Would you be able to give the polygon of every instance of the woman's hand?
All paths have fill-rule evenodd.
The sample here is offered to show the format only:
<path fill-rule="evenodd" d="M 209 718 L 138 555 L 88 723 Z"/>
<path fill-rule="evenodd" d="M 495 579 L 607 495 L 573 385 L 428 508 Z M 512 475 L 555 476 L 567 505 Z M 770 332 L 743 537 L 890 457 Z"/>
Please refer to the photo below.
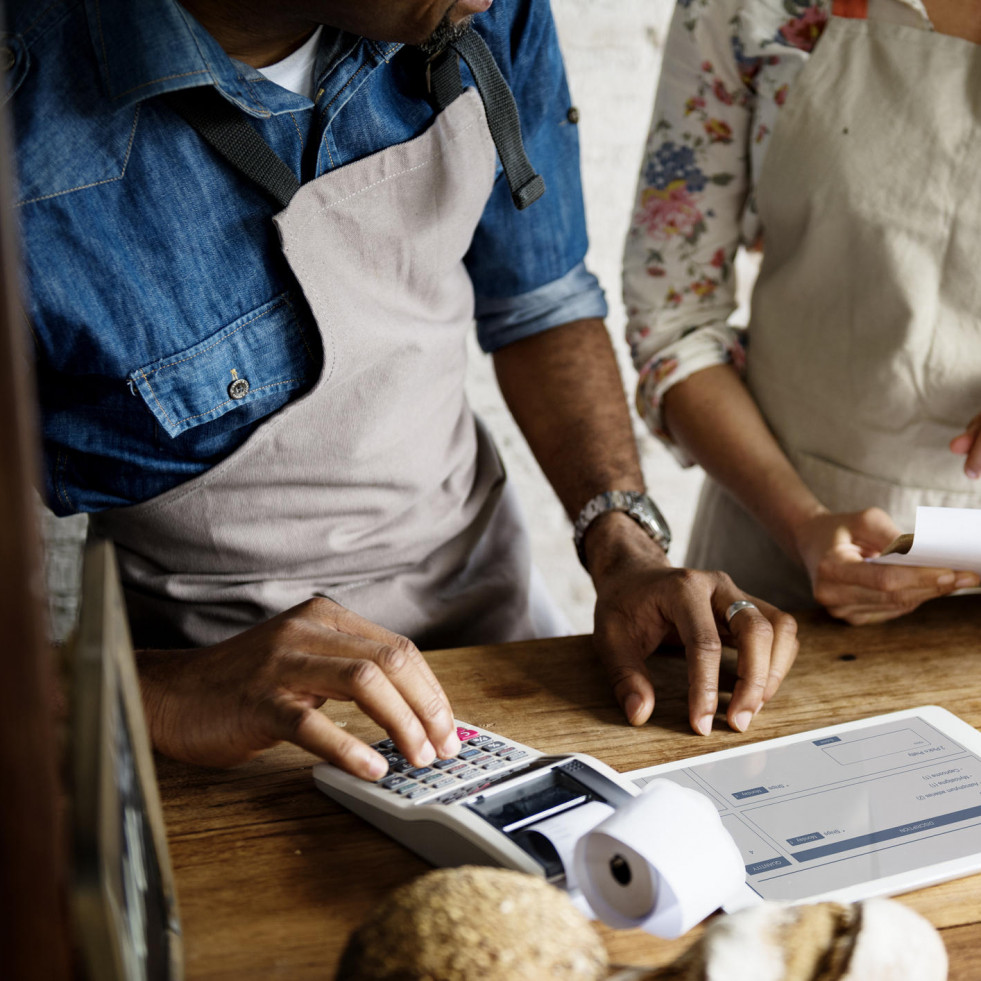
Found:
<path fill-rule="evenodd" d="M 956 454 L 966 455 L 964 470 L 965 474 L 972 479 L 978 479 L 981 474 L 981 412 L 970 421 L 964 432 L 955 437 L 949 444 L 950 450 Z"/>
<path fill-rule="evenodd" d="M 868 563 L 865 559 L 878 555 L 900 534 L 900 530 L 886 512 L 877 507 L 857 512 L 839 514 L 823 513 L 807 519 L 798 528 L 796 534 L 798 552 L 809 574 L 815 598 L 833 615 L 855 625 L 882 622 L 908 613 L 927 600 L 948 594 L 956 589 L 979 585 L 979 577 L 972 573 L 948 569 Z"/>

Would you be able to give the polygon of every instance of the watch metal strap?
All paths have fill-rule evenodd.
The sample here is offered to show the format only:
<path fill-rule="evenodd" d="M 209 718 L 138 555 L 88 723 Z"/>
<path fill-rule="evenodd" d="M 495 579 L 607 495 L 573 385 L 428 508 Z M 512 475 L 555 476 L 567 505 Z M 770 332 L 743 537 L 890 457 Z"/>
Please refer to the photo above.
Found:
<path fill-rule="evenodd" d="M 596 518 L 611 511 L 619 511 L 626 514 L 639 524 L 652 539 L 666 552 L 670 546 L 671 536 L 667 523 L 654 502 L 645 494 L 635 491 L 608 491 L 594 497 L 584 506 L 575 523 L 574 530 L 574 541 L 579 559 L 583 566 L 587 568 L 584 545 L 585 532 Z"/>

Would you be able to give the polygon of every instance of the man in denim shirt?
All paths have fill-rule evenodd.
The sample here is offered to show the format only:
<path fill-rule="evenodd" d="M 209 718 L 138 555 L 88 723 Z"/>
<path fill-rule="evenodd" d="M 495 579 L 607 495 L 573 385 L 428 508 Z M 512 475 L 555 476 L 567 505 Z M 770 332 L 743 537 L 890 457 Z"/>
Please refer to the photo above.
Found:
<path fill-rule="evenodd" d="M 485 642 L 547 634 L 556 624 L 530 584 L 527 543 L 492 445 L 463 396 L 463 329 L 476 317 L 480 345 L 492 355 L 505 399 L 576 526 L 580 556 L 597 584 L 596 645 L 630 723 L 646 722 L 655 697 L 644 660 L 673 626 L 691 658 L 691 725 L 707 734 L 717 707 L 720 620 L 743 595 L 725 576 L 670 568 L 655 516 L 641 521 L 643 482 L 597 283 L 582 263 L 586 248 L 576 134 L 553 23 L 546 0 L 294 0 L 267 10 L 223 0 L 56 0 L 45 7 L 19 0 L 8 5 L 7 65 L 18 150 L 20 222 L 43 414 L 48 504 L 58 513 L 92 511 L 94 528 L 117 544 L 153 742 L 171 757 L 212 764 L 232 764 L 286 738 L 368 779 L 385 772 L 385 761 L 315 710 L 329 697 L 356 699 L 417 765 L 457 751 L 449 702 L 414 646 Z M 429 94 L 426 58 L 472 21 L 516 96 L 527 152 L 548 189 L 528 210 L 516 210 L 473 90 L 436 109 Z M 778 686 L 796 654 L 793 620 L 760 603 L 732 621 L 741 674 L 727 717 L 740 730 Z M 181 107 L 189 94 L 230 104 L 262 136 L 301 187 L 282 201 L 211 147 Z"/>

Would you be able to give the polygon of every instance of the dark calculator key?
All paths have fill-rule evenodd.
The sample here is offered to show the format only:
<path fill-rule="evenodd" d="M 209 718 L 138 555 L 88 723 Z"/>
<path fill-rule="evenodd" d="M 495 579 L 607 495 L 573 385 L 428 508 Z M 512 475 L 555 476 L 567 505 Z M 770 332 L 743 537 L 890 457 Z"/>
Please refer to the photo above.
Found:
<path fill-rule="evenodd" d="M 435 771 L 428 767 L 422 767 L 407 771 L 407 775 L 415 779 L 418 779 Z"/>
<path fill-rule="evenodd" d="M 446 772 L 457 776 L 461 776 L 467 773 L 472 772 L 472 768 L 466 763 L 457 761 L 456 765 L 450 768 L 448 768 Z"/>
<path fill-rule="evenodd" d="M 473 758 L 468 761 L 471 765 L 476 766 L 480 765 L 487 762 L 493 758 L 492 756 L 485 754 Z"/>
<path fill-rule="evenodd" d="M 437 759 L 432 765 L 435 769 L 444 770 L 460 762 L 455 758 L 448 759 Z"/>
<path fill-rule="evenodd" d="M 394 772 L 401 773 L 405 773 L 415 768 L 413 764 L 403 758 L 400 758 L 399 762 L 392 764 L 391 768 Z"/>
<path fill-rule="evenodd" d="M 482 734 L 468 740 L 467 741 L 470 746 L 480 746 L 491 741 L 492 737 L 486 734 Z"/>
<path fill-rule="evenodd" d="M 467 749 L 458 754 L 458 758 L 462 760 L 468 760 L 483 755 L 481 750 L 475 749 Z"/>
<path fill-rule="evenodd" d="M 393 739 L 385 739 L 373 744 L 373 748 L 382 752 L 393 750 L 395 745 Z"/>
<path fill-rule="evenodd" d="M 480 748 L 487 753 L 496 753 L 505 746 L 504 741 L 496 740 L 482 744 Z"/>
<path fill-rule="evenodd" d="M 412 782 L 408 782 L 396 788 L 396 792 L 400 795 L 405 795 L 419 787 L 419 784 Z"/>
<path fill-rule="evenodd" d="M 422 777 L 422 782 L 428 784 L 433 784 L 445 775 L 438 771 L 434 771 Z"/>
<path fill-rule="evenodd" d="M 510 746 L 504 745 L 504 747 L 500 749 L 495 750 L 496 755 L 503 757 L 506 757 L 508 754 L 516 751 L 514 746 Z"/>
<path fill-rule="evenodd" d="M 393 790 L 408 782 L 405 776 L 393 775 L 386 778 L 381 781 L 381 786 L 387 789 Z"/>

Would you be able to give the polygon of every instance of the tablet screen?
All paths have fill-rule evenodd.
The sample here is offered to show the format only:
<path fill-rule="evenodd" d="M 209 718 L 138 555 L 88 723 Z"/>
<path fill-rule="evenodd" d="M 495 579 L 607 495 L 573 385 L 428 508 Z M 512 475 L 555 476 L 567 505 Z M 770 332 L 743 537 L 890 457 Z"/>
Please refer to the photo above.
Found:
<path fill-rule="evenodd" d="M 660 776 L 699 791 L 711 798 L 744 857 L 747 886 L 764 900 L 795 901 L 834 893 L 897 876 L 887 891 L 898 892 L 981 868 L 981 757 L 963 743 L 976 740 L 977 733 L 945 711 L 932 708 L 921 715 L 902 713 L 779 740 L 629 774 L 640 786 Z M 969 738 L 960 742 L 929 719 L 943 721 L 944 715 L 955 721 Z M 958 861 L 965 861 L 964 868 L 946 868 L 945 874 L 925 875 L 923 870 Z"/>

